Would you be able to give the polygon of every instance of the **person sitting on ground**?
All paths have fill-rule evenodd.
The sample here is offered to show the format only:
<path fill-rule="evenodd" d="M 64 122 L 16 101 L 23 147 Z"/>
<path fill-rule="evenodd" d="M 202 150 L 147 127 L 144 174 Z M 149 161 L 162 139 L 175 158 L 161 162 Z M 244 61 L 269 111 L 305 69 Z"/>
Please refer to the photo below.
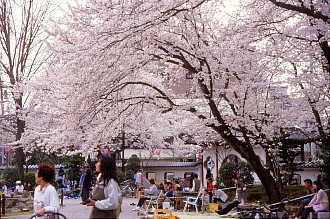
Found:
<path fill-rule="evenodd" d="M 159 190 L 161 191 L 165 191 L 165 187 L 163 183 L 161 182 L 159 185 Z"/>
<path fill-rule="evenodd" d="M 35 215 L 39 219 L 43 219 L 47 217 L 40 217 L 42 216 L 47 212 L 58 212 L 60 206 L 59 203 L 59 197 L 57 192 L 54 186 L 49 183 L 54 179 L 55 175 L 55 171 L 54 167 L 49 164 L 44 163 L 38 165 L 38 169 L 36 173 L 35 174 L 35 182 L 39 185 L 35 188 L 34 195 L 34 209 Z"/>
<path fill-rule="evenodd" d="M 201 201 L 202 201 L 201 205 L 204 206 L 209 204 L 210 203 L 209 201 L 210 197 L 209 196 L 209 192 L 206 188 L 203 192 L 203 193 Z"/>
<path fill-rule="evenodd" d="M 329 210 L 329 202 L 328 197 L 326 193 L 323 189 L 323 187 L 320 181 L 314 181 L 313 187 L 317 192 L 307 206 L 305 206 L 302 212 L 301 218 L 303 219 L 307 219 L 310 213 L 310 212 L 314 212 L 325 211 Z"/>
<path fill-rule="evenodd" d="M 165 194 L 167 197 L 173 197 L 174 195 L 175 188 L 173 184 L 170 182 L 168 182 L 168 186 L 166 191 Z"/>
<path fill-rule="evenodd" d="M 218 188 L 218 185 L 214 185 L 213 196 L 213 202 L 216 203 L 221 203 L 221 204 L 226 202 L 228 198 L 227 194 L 225 192 Z"/>
<path fill-rule="evenodd" d="M 313 194 L 315 192 L 312 181 L 311 179 L 305 179 L 304 182 L 304 186 L 307 190 L 307 194 L 305 195 L 311 195 L 311 196 L 304 198 L 300 203 L 300 205 L 296 215 L 296 217 L 300 217 L 305 206 L 307 206 L 309 204 L 313 197 L 311 194 Z"/>
<path fill-rule="evenodd" d="M 5 186 L 3 182 L 0 181 L 0 192 L 3 192 L 5 188 L 3 187 Z"/>
<path fill-rule="evenodd" d="M 17 194 L 22 194 L 24 190 L 24 186 L 22 185 L 21 181 L 16 181 L 15 192 Z"/>
<path fill-rule="evenodd" d="M 179 181 L 180 180 L 175 180 L 174 183 L 175 183 L 174 188 L 175 186 L 175 191 L 182 191 L 183 189 Z"/>
<path fill-rule="evenodd" d="M 10 188 L 9 190 L 5 183 L 2 183 L 2 187 L 1 192 L 3 192 L 5 196 L 8 196 L 6 197 L 10 196 Z"/>
<path fill-rule="evenodd" d="M 150 181 L 151 187 L 150 185 L 149 189 L 145 189 L 145 193 L 149 195 L 149 197 L 141 197 L 138 202 L 137 207 L 132 210 L 136 211 L 139 211 L 143 205 L 146 200 L 150 200 L 152 198 L 158 197 L 157 196 L 159 192 L 159 191 L 155 183 L 154 179 L 151 179 Z"/>
<path fill-rule="evenodd" d="M 235 184 L 236 190 L 235 200 L 237 200 L 241 203 L 238 205 L 245 205 L 245 201 L 247 197 L 246 187 L 245 187 L 244 183 L 243 183 L 240 181 L 238 176 L 234 175 L 232 178 L 233 183 Z"/>

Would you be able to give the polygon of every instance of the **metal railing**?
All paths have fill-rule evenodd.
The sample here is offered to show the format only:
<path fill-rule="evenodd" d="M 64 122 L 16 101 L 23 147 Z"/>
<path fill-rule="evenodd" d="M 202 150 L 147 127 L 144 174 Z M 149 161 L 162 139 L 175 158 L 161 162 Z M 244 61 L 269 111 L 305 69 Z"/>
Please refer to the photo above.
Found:
<path fill-rule="evenodd" d="M 0 192 L 1 193 L 0 196 L 0 218 L 1 216 L 1 215 L 5 215 L 5 208 L 6 198 L 5 194 Z"/>
<path fill-rule="evenodd" d="M 289 203 L 299 201 L 304 199 L 315 195 L 316 194 L 318 193 L 314 193 L 312 194 L 311 194 L 295 198 L 291 199 L 286 199 L 276 203 L 268 205 L 268 207 L 271 207 L 280 205 Z M 330 191 L 330 189 L 327 189 L 323 191 L 328 192 Z"/>

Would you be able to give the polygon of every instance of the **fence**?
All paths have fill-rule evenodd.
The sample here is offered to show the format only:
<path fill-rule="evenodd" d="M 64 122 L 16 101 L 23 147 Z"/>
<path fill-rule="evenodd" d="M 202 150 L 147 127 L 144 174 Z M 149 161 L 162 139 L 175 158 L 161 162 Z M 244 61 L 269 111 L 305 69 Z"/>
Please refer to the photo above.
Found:
<path fill-rule="evenodd" d="M 1 216 L 1 215 L 5 215 L 5 207 L 6 199 L 5 194 L 4 194 L 0 192 L 0 218 Z"/>

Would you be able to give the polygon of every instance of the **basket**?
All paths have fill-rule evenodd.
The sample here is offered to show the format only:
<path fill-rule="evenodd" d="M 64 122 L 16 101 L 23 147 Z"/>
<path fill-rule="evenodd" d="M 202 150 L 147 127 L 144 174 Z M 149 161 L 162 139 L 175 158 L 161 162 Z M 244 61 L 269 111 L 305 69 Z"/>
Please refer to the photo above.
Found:
<path fill-rule="evenodd" d="M 155 209 L 154 214 L 154 215 L 153 219 L 178 219 L 178 217 L 173 215 L 171 210 L 165 209 Z"/>
<path fill-rule="evenodd" d="M 208 206 L 209 210 L 211 213 L 215 213 L 219 208 L 219 204 L 213 203 L 209 203 Z"/>

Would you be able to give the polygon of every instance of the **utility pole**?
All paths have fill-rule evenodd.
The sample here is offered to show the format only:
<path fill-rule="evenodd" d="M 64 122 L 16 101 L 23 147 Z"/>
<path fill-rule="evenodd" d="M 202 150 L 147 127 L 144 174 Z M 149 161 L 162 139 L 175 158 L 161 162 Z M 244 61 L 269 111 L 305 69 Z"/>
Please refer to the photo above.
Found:
<path fill-rule="evenodd" d="M 1 111 L 1 115 L 4 115 L 4 101 L 3 88 L 1 76 L 0 74 L 0 99 Z"/>

